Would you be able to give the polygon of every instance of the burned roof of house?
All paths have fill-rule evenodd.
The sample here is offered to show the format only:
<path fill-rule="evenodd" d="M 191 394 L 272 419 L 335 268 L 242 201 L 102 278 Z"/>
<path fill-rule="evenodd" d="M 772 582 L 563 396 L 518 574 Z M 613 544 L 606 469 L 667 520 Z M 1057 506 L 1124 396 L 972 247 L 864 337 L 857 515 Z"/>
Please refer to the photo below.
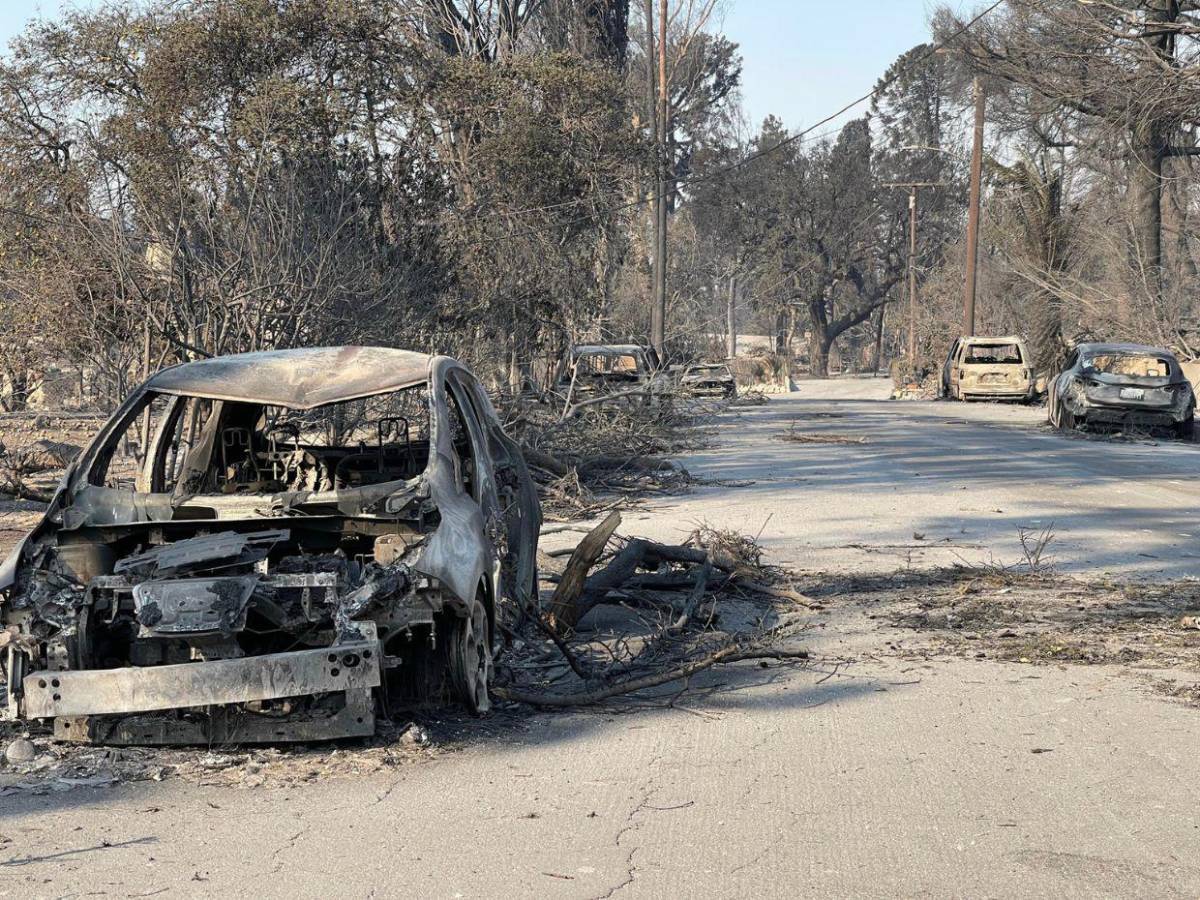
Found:
<path fill-rule="evenodd" d="M 304 409 L 361 398 L 414 386 L 426 380 L 432 357 L 426 354 L 381 347 L 341 346 L 243 353 L 191 362 L 163 370 L 148 381 L 146 387 L 152 391 Z"/>

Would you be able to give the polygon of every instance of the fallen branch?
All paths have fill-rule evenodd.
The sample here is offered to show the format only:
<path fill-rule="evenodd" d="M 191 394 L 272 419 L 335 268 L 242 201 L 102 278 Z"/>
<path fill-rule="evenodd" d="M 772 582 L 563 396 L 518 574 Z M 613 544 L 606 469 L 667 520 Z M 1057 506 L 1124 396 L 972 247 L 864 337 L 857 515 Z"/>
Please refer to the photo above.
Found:
<path fill-rule="evenodd" d="M 525 459 L 529 464 L 559 477 L 566 476 L 571 471 L 570 466 L 553 456 L 543 451 L 526 446 L 522 451 Z"/>
<path fill-rule="evenodd" d="M 752 580 L 740 579 L 737 583 L 739 587 L 761 594 L 779 599 L 785 599 L 810 608 L 822 606 L 818 602 L 807 596 L 789 588 L 779 588 Z"/>
<path fill-rule="evenodd" d="M 620 514 L 614 511 L 599 525 L 583 538 L 574 550 L 551 599 L 547 617 L 549 624 L 557 630 L 573 628 L 586 610 L 581 611 L 578 602 L 583 591 L 587 574 L 602 554 L 609 540 L 621 522 Z"/>
<path fill-rule="evenodd" d="M 536 609 L 528 609 L 527 613 L 538 629 L 548 636 L 565 659 L 572 670 L 578 677 L 584 680 L 591 678 L 591 673 L 582 664 L 559 635 L 556 630 L 548 624 Z"/>
<path fill-rule="evenodd" d="M 687 625 L 703 597 L 713 570 L 711 563 L 706 562 L 699 572 L 692 592 L 682 612 L 671 628 L 671 632 L 679 632 Z"/>

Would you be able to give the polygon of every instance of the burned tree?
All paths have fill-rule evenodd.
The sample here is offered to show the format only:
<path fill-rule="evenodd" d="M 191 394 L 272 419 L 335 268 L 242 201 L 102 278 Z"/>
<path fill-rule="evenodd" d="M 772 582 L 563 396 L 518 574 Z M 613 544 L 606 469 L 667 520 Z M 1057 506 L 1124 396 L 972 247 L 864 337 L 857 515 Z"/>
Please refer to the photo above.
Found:
<path fill-rule="evenodd" d="M 1164 167 L 1172 157 L 1195 155 L 1187 132 L 1197 124 L 1196 111 L 1200 97 L 1192 71 L 1200 56 L 1199 27 L 1193 15 L 1200 7 L 1192 0 L 1109 0 L 1087 4 L 1069 0 L 1012 0 L 1005 15 L 997 15 L 960 34 L 954 42 L 974 66 L 1029 93 L 1031 119 L 1055 109 L 1065 134 L 1055 141 L 1103 146 L 1106 132 L 1120 136 L 1117 152 L 1124 156 L 1124 197 L 1128 222 L 1127 243 L 1132 287 L 1143 290 L 1156 302 L 1164 290 L 1163 207 Z M 939 29 L 947 33 L 961 30 L 962 23 L 945 9 L 938 17 Z"/>

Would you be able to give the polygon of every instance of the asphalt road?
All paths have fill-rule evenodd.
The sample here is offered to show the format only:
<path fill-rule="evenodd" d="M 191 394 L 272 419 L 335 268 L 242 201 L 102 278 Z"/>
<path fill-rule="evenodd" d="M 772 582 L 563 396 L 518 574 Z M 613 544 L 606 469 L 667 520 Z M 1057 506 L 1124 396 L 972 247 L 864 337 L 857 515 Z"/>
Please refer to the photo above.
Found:
<path fill-rule="evenodd" d="M 658 509 L 637 524 L 664 538 L 691 531 L 693 519 L 705 519 L 756 533 L 776 558 L 796 568 L 823 571 L 878 571 L 980 562 L 1015 564 L 1025 559 L 1019 532 L 1052 532 L 1046 553 L 1062 571 L 1157 579 L 1200 574 L 1200 443 L 1186 444 L 1171 439 L 1127 440 L 1112 436 L 1064 435 L 1045 425 L 1045 407 L 1004 404 L 889 401 L 886 378 L 799 382 L 799 390 L 730 420 L 711 449 L 689 460 L 689 468 L 699 476 L 749 484 L 736 489 L 700 488 L 675 509 Z M 801 444 L 778 439 L 792 431 L 825 439 L 851 438 L 865 443 Z"/>
<path fill-rule="evenodd" d="M 1200 894 L 1200 781 L 1196 777 L 1200 711 L 1160 699 L 1109 667 L 1030 666 L 954 658 L 913 659 L 889 651 L 899 635 L 833 604 L 811 640 L 812 649 L 850 660 L 845 667 L 796 672 L 736 666 L 706 679 L 712 690 L 662 710 L 546 715 L 483 726 L 458 749 L 363 776 L 236 788 L 177 779 L 0 798 L 0 895 L 211 896 L 629 897 L 858 896 L 1194 897 Z M 1194 447 L 1117 444 L 1061 437 L 1039 431 L 1034 409 L 883 402 L 884 385 L 868 382 L 811 383 L 729 422 L 712 448 L 689 462 L 696 474 L 754 484 L 703 488 L 629 518 L 625 530 L 666 537 L 701 519 L 761 532 L 772 556 L 806 569 L 891 570 L 939 563 L 956 555 L 1015 559 L 1017 526 L 1054 524 L 1053 552 L 1068 569 L 1142 577 L 1196 574 Z M 774 439 L 794 418 L 797 431 L 867 437 L 865 444 L 792 444 Z"/>

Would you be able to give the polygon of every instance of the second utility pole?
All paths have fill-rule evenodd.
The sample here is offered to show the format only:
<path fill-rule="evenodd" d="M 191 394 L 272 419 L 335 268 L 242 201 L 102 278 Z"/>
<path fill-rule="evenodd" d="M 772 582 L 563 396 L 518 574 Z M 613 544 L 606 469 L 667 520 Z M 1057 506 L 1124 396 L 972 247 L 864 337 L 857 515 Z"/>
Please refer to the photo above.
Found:
<path fill-rule="evenodd" d="M 883 182 L 881 187 L 904 188 L 909 191 L 909 231 L 908 275 L 909 303 L 908 358 L 911 367 L 915 370 L 917 355 L 917 289 L 916 266 L 917 244 L 917 190 L 923 187 L 944 187 L 944 182 Z"/>
<path fill-rule="evenodd" d="M 658 107 L 656 119 L 657 169 L 654 276 L 654 293 L 651 323 L 651 342 L 662 363 L 665 357 L 666 305 L 667 296 L 668 200 L 669 102 L 667 72 L 667 46 L 668 0 L 660 0 L 658 36 Z M 652 34 L 654 30 L 648 21 L 648 32 Z"/>
<path fill-rule="evenodd" d="M 970 336 L 975 335 L 975 312 L 979 226 L 981 195 L 982 151 L 984 132 L 985 98 L 980 78 L 976 75 L 974 82 L 975 115 L 970 177 L 969 208 L 966 241 L 966 263 L 965 270 L 963 335 Z"/>
<path fill-rule="evenodd" d="M 909 321 L 908 352 L 909 364 L 914 373 L 916 369 L 916 324 L 917 320 L 916 275 L 915 263 L 917 248 L 917 185 L 913 183 L 910 187 L 909 201 L 910 221 L 910 242 L 908 260 L 909 301 Z"/>

